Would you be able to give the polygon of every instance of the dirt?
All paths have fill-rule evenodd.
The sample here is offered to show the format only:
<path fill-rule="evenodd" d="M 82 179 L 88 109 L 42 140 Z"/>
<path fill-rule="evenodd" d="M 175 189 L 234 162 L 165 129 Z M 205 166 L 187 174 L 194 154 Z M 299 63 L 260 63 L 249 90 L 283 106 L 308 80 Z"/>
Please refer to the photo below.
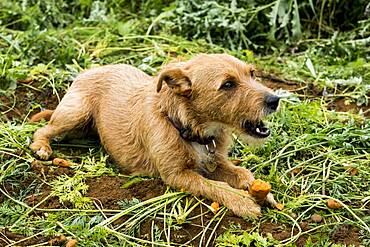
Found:
<path fill-rule="evenodd" d="M 334 243 L 338 243 L 343 244 L 347 246 L 353 245 L 356 246 L 361 246 L 360 235 L 359 233 L 360 231 L 357 227 L 349 225 L 341 225 L 334 231 L 331 237 L 331 239 Z"/>
<path fill-rule="evenodd" d="M 202 216 L 180 225 L 178 225 L 182 227 L 178 229 L 171 229 L 170 236 L 171 242 L 179 244 L 183 244 L 187 243 L 196 246 L 198 246 L 202 236 L 202 234 L 200 234 L 214 216 L 214 213 L 209 212 Z M 231 225 L 236 226 L 242 230 L 247 230 L 252 228 L 252 224 L 235 215 L 229 211 L 223 218 L 219 224 L 214 234 L 211 237 L 211 234 L 215 226 L 215 221 L 211 226 L 205 234 L 202 244 L 202 247 L 211 238 L 209 246 L 214 246 L 216 238 L 225 232 L 229 229 Z M 152 234 L 152 226 L 153 222 L 159 229 L 163 230 L 164 226 L 163 220 L 151 220 L 142 223 L 140 227 L 140 238 L 148 240 L 152 239 L 151 232 Z M 201 205 L 201 206 L 194 209 L 188 217 L 189 218 L 199 215 L 203 212 L 207 212 L 206 206 Z M 166 241 L 164 234 L 162 234 L 161 239 Z M 211 201 L 207 200 L 204 202 L 210 205 Z"/>
<path fill-rule="evenodd" d="M 125 199 L 130 200 L 134 198 L 144 201 L 158 196 L 164 194 L 166 187 L 163 182 L 159 179 L 151 179 L 142 181 L 134 184 L 127 188 L 122 188 L 122 185 L 126 183 L 128 179 L 115 177 L 103 176 L 95 179 L 89 179 L 85 182 L 88 184 L 89 188 L 86 196 L 92 198 L 102 204 L 104 208 L 109 209 L 119 209 L 117 202 Z"/>
<path fill-rule="evenodd" d="M 12 96 L 0 95 L 0 112 L 6 112 L 2 117 L 11 120 L 15 120 L 24 119 L 30 111 L 34 103 L 40 104 L 42 109 L 55 109 L 59 102 L 57 97 L 52 90 L 48 89 L 44 89 L 41 91 L 37 91 L 29 87 L 23 85 L 19 85 L 14 93 L 14 97 Z M 38 85 L 38 82 L 33 82 L 32 87 L 36 88 L 40 88 L 41 85 Z M 40 111 L 40 109 L 37 109 L 31 112 L 30 116 Z M 62 99 L 64 93 L 60 93 L 59 95 Z"/>
<path fill-rule="evenodd" d="M 85 181 L 90 186 L 86 195 L 91 198 L 104 209 L 119 209 L 118 202 L 125 199 L 130 200 L 134 198 L 144 201 L 154 197 L 162 195 L 166 190 L 166 185 L 159 179 L 147 179 L 133 184 L 127 188 L 121 187 L 128 182 L 127 178 L 116 177 L 112 176 L 104 176 L 97 178 L 90 178 Z M 182 224 L 180 229 L 172 229 L 170 238 L 172 242 L 180 244 L 189 243 L 198 246 L 201 236 L 197 236 L 211 220 L 214 215 L 211 211 L 208 213 L 189 222 Z M 215 239 L 222 234 L 232 225 L 236 226 L 242 230 L 251 230 L 254 226 L 250 223 L 235 215 L 229 211 L 222 220 L 211 238 L 210 246 L 215 246 Z M 342 225 L 332 233 L 332 242 L 358 246 L 362 243 L 359 239 L 359 229 L 348 225 Z M 280 241 L 291 237 L 291 226 L 267 222 L 263 222 L 259 230 L 262 236 L 266 236 L 269 232 L 276 239 Z M 152 221 L 160 229 L 164 229 L 163 220 L 152 219 L 141 223 L 140 228 L 139 237 L 143 239 L 152 240 Z M 25 201 L 29 206 L 34 206 L 47 196 L 51 192 L 51 188 L 45 183 L 41 190 L 41 194 L 30 195 Z M 69 168 L 57 168 L 58 172 L 51 173 L 40 166 L 33 167 L 40 177 L 42 170 L 47 178 L 54 177 L 55 174 L 62 175 L 60 174 L 74 175 Z M 67 203 L 61 204 L 57 197 L 52 197 L 39 206 L 42 208 L 68 208 L 73 206 Z M 25 237 L 17 234 L 4 230 L 0 234 L 7 236 L 0 241 L 0 246 L 5 245 L 7 242 L 6 238 L 17 241 Z M 24 246 L 46 242 L 54 237 L 40 237 L 25 241 L 22 245 Z M 189 217 L 197 216 L 208 210 L 203 206 L 199 206 L 191 213 Z M 304 247 L 308 236 L 303 234 L 295 243 L 298 247 Z M 308 231 L 310 227 L 308 222 L 301 222 L 300 225 L 303 231 Z M 213 223 L 207 232 L 205 238 L 207 242 L 215 224 Z M 117 225 L 130 218 L 128 216 L 118 220 Z M 310 235 L 313 242 L 315 232 Z M 292 234 L 298 234 L 296 227 Z M 207 200 L 204 202 L 210 205 L 211 201 Z M 166 240 L 162 233 L 161 239 Z M 40 214 L 39 211 L 34 213 Z"/>
<path fill-rule="evenodd" d="M 262 236 L 266 236 L 269 232 L 271 234 L 274 239 L 281 241 L 290 238 L 292 233 L 292 226 L 273 223 L 271 222 L 267 222 L 262 224 L 260 229 L 260 233 Z M 297 241 L 295 243 L 297 247 L 302 247 L 306 246 L 307 236 L 302 235 L 304 236 L 299 237 Z M 307 222 L 302 222 L 301 221 L 300 226 L 303 232 L 309 230 L 309 226 Z M 293 233 L 295 236 L 298 232 L 298 230 L 296 226 L 293 231 Z"/>
<path fill-rule="evenodd" d="M 4 229 L 0 231 L 0 246 L 5 246 L 11 243 L 11 241 L 18 241 L 25 238 L 25 236 L 23 235 L 10 232 L 8 229 Z M 38 244 L 48 242 L 49 238 L 47 237 L 41 236 L 37 236 L 33 238 L 20 243 L 16 246 L 29 246 Z"/>
<path fill-rule="evenodd" d="M 262 83 L 263 84 L 268 87 L 275 90 L 282 89 L 290 92 L 294 92 L 302 88 L 302 85 L 296 84 L 290 84 L 279 82 L 274 81 L 270 80 L 263 80 Z"/>
<path fill-rule="evenodd" d="M 360 111 L 364 112 L 364 116 L 366 117 L 370 117 L 370 105 L 366 106 L 359 106 L 355 103 L 346 103 L 346 99 L 344 98 L 338 98 L 328 105 L 328 108 L 332 110 L 335 110 L 339 112 L 346 112 L 359 113 Z"/>

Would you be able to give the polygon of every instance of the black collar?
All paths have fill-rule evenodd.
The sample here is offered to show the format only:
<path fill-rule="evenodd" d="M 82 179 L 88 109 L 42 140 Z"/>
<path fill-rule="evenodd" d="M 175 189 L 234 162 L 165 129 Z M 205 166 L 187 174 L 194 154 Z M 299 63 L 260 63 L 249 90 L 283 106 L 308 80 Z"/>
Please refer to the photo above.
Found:
<path fill-rule="evenodd" d="M 192 142 L 196 142 L 202 145 L 208 145 L 213 144 L 211 145 L 215 146 L 215 138 L 214 136 L 210 136 L 202 137 L 198 135 L 192 131 L 191 127 L 187 126 L 185 126 L 177 119 L 173 119 L 167 116 L 168 119 L 173 126 L 178 130 L 180 135 L 184 140 Z"/>

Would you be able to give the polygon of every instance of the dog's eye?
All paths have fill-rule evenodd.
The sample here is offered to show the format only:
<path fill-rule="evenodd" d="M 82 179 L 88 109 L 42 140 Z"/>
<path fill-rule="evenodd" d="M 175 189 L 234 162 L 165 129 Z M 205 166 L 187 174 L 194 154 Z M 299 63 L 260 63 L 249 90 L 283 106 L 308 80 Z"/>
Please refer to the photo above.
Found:
<path fill-rule="evenodd" d="M 228 81 L 225 81 L 222 85 L 220 89 L 226 90 L 230 90 L 236 87 L 236 85 L 235 81 L 231 80 L 226 80 Z"/>

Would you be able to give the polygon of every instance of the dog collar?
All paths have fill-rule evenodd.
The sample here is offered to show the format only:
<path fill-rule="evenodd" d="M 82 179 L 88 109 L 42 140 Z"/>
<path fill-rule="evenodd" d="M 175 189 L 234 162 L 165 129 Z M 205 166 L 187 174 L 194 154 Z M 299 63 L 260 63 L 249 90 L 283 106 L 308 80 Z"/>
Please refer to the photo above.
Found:
<path fill-rule="evenodd" d="M 186 128 L 182 125 L 180 121 L 172 119 L 167 116 L 168 119 L 171 124 L 178 130 L 180 135 L 183 139 L 187 141 L 196 142 L 202 145 L 204 145 L 207 151 L 207 157 L 201 161 L 202 166 L 207 170 L 207 172 L 213 173 L 216 169 L 218 164 L 214 161 L 216 153 L 216 148 L 217 148 L 215 139 L 214 137 L 202 138 L 198 137 L 200 136 L 194 136 L 193 133 L 190 128 Z"/>
<path fill-rule="evenodd" d="M 192 142 L 196 142 L 202 145 L 205 145 L 209 153 L 215 153 L 216 148 L 216 144 L 215 139 L 213 136 L 202 138 L 200 136 L 194 135 L 190 127 L 186 127 L 177 119 L 173 119 L 167 116 L 168 121 L 178 130 L 180 135 L 184 140 Z"/>

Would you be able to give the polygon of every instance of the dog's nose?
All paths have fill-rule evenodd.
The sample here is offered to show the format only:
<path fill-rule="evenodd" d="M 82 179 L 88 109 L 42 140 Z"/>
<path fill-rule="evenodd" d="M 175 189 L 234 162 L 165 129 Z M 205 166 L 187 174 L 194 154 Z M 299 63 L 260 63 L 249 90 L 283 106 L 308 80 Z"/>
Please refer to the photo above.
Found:
<path fill-rule="evenodd" d="M 278 107 L 280 98 L 278 96 L 270 94 L 265 97 L 265 103 L 268 108 L 274 111 L 276 111 Z"/>

